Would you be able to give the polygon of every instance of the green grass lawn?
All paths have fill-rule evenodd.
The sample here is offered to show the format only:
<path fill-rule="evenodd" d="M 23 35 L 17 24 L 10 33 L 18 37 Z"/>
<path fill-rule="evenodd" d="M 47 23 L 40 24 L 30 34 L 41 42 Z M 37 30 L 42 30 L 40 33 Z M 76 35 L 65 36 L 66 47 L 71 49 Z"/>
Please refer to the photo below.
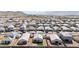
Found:
<path fill-rule="evenodd" d="M 0 44 L 1 45 L 10 45 L 8 44 Z"/>
<path fill-rule="evenodd" d="M 43 43 L 33 43 L 36 44 L 39 46 L 43 46 Z"/>

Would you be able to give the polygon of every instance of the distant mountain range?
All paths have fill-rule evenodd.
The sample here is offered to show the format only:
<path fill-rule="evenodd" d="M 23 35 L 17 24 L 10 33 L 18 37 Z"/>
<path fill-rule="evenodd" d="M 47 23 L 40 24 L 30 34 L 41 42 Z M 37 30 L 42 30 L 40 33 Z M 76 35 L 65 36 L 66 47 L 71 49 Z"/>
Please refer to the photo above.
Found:
<path fill-rule="evenodd" d="M 79 11 L 0 11 L 0 16 L 5 15 L 6 15 L 10 16 L 8 15 L 13 16 L 11 15 L 16 16 L 20 16 L 33 15 L 54 15 L 61 16 L 68 15 L 66 16 L 72 15 L 70 16 L 77 15 L 79 16 Z"/>
<path fill-rule="evenodd" d="M 22 16 L 26 15 L 24 12 L 20 11 L 0 11 L 0 16 Z"/>
<path fill-rule="evenodd" d="M 22 11 L 25 13 L 31 15 L 79 15 L 79 11 Z"/>

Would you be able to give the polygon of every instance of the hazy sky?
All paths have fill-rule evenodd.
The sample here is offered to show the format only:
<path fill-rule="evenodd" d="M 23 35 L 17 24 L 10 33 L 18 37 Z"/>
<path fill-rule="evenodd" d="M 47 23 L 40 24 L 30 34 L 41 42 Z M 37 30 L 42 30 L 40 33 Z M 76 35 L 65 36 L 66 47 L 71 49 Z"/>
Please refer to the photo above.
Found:
<path fill-rule="evenodd" d="M 24 13 L 28 14 L 41 15 L 79 15 L 79 11 L 24 11 Z"/>

